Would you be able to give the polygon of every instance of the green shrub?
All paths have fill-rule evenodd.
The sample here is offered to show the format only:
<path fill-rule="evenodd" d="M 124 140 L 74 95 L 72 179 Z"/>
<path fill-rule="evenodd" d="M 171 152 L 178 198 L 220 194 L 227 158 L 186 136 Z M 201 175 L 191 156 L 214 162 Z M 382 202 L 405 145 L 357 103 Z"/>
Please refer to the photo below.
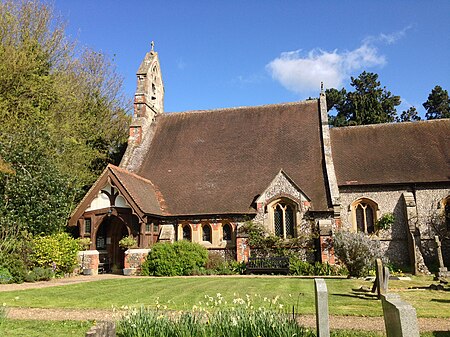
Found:
<path fill-rule="evenodd" d="M 208 257 L 207 249 L 199 244 L 183 240 L 184 241 L 178 241 L 172 244 L 168 243 L 158 243 L 153 246 L 145 261 L 142 266 L 142 275 L 165 276 L 171 276 L 192 275 L 194 271 L 204 268 Z"/>
<path fill-rule="evenodd" d="M 13 281 L 13 277 L 7 268 L 1 267 L 0 268 L 0 284 L 5 284 L 10 283 Z"/>
<path fill-rule="evenodd" d="M 12 277 L 11 283 L 23 283 L 25 279 L 25 277 L 28 271 L 27 266 L 25 263 L 17 253 L 12 253 L 8 258 L 3 260 L 2 262 L 3 266 L 7 269 Z"/>
<path fill-rule="evenodd" d="M 54 277 L 55 275 L 52 269 L 48 268 L 36 267 L 35 268 L 27 273 L 25 277 L 25 281 L 27 282 L 48 281 Z"/>
<path fill-rule="evenodd" d="M 293 275 L 314 275 L 314 268 L 311 264 L 296 257 L 291 257 L 289 260 L 290 274 Z"/>
<path fill-rule="evenodd" d="M 20 231 L 20 227 L 2 223 L 0 218 L 0 266 L 7 269 L 12 277 L 11 283 L 22 283 L 30 266 L 29 257 L 31 250 L 31 243 L 32 239 L 31 235 L 24 231 Z"/>
<path fill-rule="evenodd" d="M 377 229 L 382 230 L 388 230 L 392 225 L 395 221 L 395 216 L 392 214 L 394 213 L 387 213 L 383 215 L 377 220 L 376 227 Z"/>
<path fill-rule="evenodd" d="M 139 245 L 138 244 L 135 238 L 131 235 L 121 239 L 119 242 L 119 247 L 123 249 L 135 248 Z"/>
<path fill-rule="evenodd" d="M 348 270 L 350 276 L 360 277 L 368 274 L 370 269 L 374 268 L 375 260 L 377 258 L 383 258 L 380 247 L 380 242 L 377 240 L 373 240 L 363 233 L 355 233 L 347 231 L 337 231 L 334 236 L 334 248 L 336 256 L 344 263 Z"/>
<path fill-rule="evenodd" d="M 73 239 L 68 233 L 60 233 L 47 236 L 41 236 L 33 238 L 33 249 L 29 258 L 35 267 L 51 268 L 54 271 L 56 275 L 62 275 L 73 272 L 74 268 L 77 263 L 77 254 L 79 247 L 77 240 Z"/>
<path fill-rule="evenodd" d="M 241 263 L 234 260 L 228 260 L 220 253 L 212 251 L 208 253 L 208 259 L 206 265 L 206 269 L 202 271 L 201 268 L 196 275 L 224 275 L 243 274 L 245 270 L 245 263 Z"/>
<path fill-rule="evenodd" d="M 332 276 L 347 275 L 348 273 L 347 268 L 337 265 L 331 265 L 328 263 L 315 262 L 314 264 L 302 260 L 297 257 L 290 257 L 290 274 L 293 275 L 316 276 Z"/>

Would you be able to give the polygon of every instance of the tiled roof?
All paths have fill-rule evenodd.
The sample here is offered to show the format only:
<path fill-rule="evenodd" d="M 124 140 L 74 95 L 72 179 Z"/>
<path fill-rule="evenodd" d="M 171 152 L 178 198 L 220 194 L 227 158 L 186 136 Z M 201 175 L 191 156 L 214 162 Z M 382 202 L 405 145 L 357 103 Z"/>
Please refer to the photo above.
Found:
<path fill-rule="evenodd" d="M 397 123 L 331 128 L 332 151 L 337 178 L 339 186 L 348 185 L 360 185 L 406 183 L 450 182 L 450 119 L 435 120 L 419 122 Z"/>
<path fill-rule="evenodd" d="M 318 100 L 302 102 L 262 106 L 166 114 L 158 116 L 156 132 L 141 168 L 136 173 L 155 184 L 164 197 L 167 213 L 174 215 L 213 214 L 236 214 L 255 213 L 252 203 L 265 189 L 281 169 L 312 199 L 312 210 L 328 210 L 326 186 L 322 161 L 323 155 L 322 151 Z M 133 189 L 141 188 L 137 183 Z M 142 195 L 146 194 L 139 192 L 134 192 Z"/>
<path fill-rule="evenodd" d="M 165 213 L 165 202 L 162 195 L 155 185 L 150 181 L 135 174 L 110 164 L 108 167 L 130 195 L 130 196 L 142 211 L 147 214 L 164 215 Z"/>

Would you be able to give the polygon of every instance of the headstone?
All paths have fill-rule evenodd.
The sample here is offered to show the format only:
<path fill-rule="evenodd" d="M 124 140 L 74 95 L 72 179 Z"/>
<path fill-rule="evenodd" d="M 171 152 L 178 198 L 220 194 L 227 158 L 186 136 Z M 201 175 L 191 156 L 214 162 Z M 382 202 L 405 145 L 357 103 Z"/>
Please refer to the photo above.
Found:
<path fill-rule="evenodd" d="M 381 298 L 381 294 L 384 294 L 387 287 L 384 286 L 385 282 L 384 277 L 384 272 L 383 265 L 381 259 L 376 259 L 375 266 L 376 272 L 376 276 L 374 284 L 372 291 L 373 292 L 377 291 L 377 296 L 379 300 Z"/>
<path fill-rule="evenodd" d="M 315 296 L 316 318 L 317 337 L 329 337 L 330 335 L 329 323 L 328 306 L 328 296 L 327 287 L 324 279 L 314 279 L 315 291 Z"/>
<path fill-rule="evenodd" d="M 383 269 L 384 270 L 383 275 L 383 279 L 381 283 L 381 294 L 385 294 L 388 293 L 388 284 L 390 273 L 388 267 L 385 266 Z"/>
<path fill-rule="evenodd" d="M 415 308 L 400 299 L 399 295 L 395 294 L 383 294 L 381 297 L 382 301 L 383 313 L 387 337 L 420 337 L 419 331 L 416 312 Z"/>
<path fill-rule="evenodd" d="M 439 270 L 436 276 L 439 277 L 449 277 L 450 275 L 449 271 L 447 269 L 444 265 L 441 247 L 441 243 L 438 236 L 436 234 L 435 238 L 436 248 L 438 259 L 439 266 Z"/>

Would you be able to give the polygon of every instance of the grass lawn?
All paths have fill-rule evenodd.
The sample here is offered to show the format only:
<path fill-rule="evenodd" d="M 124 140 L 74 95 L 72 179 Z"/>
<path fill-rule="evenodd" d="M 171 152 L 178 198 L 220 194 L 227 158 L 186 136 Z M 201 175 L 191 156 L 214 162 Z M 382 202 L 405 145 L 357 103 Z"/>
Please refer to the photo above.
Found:
<path fill-rule="evenodd" d="M 272 299 L 279 295 L 278 303 L 284 304 L 282 309 L 292 313 L 292 306 L 298 314 L 315 314 L 313 279 L 274 277 L 188 277 L 186 278 L 127 278 L 106 280 L 62 286 L 6 292 L 0 292 L 0 302 L 12 307 L 69 308 L 81 308 L 106 309 L 145 305 L 149 306 L 164 305 L 170 310 L 190 310 L 193 306 L 205 301 L 205 295 L 215 297 L 219 292 L 230 304 L 235 297 L 245 298 L 249 294 L 255 306 L 264 302 L 264 297 Z M 326 279 L 329 295 L 329 311 L 333 315 L 382 316 L 381 303 L 377 300 L 352 291 L 362 286 L 371 287 L 372 282 L 350 279 Z M 412 304 L 416 309 L 419 317 L 435 317 L 450 318 L 450 291 L 408 290 L 408 286 L 425 287 L 432 283 L 432 278 L 421 277 L 408 281 L 390 281 L 389 287 L 391 291 L 399 293 L 403 299 Z"/>
<path fill-rule="evenodd" d="M 54 336 L 84 337 L 86 333 L 92 325 L 92 322 L 80 321 L 52 321 L 20 320 L 9 320 L 9 319 L 0 324 L 0 336 L 5 337 L 15 337 L 24 336 L 31 337 Z"/>

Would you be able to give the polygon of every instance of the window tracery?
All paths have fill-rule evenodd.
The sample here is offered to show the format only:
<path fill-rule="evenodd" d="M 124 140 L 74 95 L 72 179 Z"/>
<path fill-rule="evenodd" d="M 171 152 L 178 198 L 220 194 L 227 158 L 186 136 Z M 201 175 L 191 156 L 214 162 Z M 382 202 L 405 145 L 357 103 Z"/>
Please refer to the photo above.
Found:
<path fill-rule="evenodd" d="M 295 237 L 295 227 L 296 223 L 295 218 L 295 206 L 286 200 L 279 200 L 273 204 L 271 209 L 273 216 L 273 227 L 275 235 L 284 238 Z"/>
<path fill-rule="evenodd" d="M 356 201 L 352 204 L 353 222 L 355 228 L 357 232 L 361 232 L 371 234 L 376 232 L 376 225 L 378 205 L 374 201 L 365 198 L 361 198 Z"/>

